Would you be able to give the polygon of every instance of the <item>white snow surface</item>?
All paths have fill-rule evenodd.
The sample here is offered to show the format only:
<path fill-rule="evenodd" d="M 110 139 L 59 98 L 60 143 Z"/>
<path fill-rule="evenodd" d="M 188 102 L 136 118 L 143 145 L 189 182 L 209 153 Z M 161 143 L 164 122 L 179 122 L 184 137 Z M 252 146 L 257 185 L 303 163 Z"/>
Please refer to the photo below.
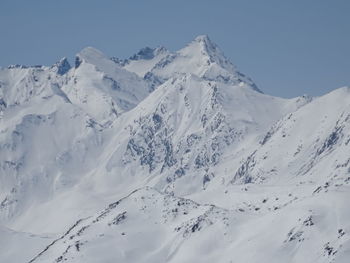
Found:
<path fill-rule="evenodd" d="M 137 59 L 129 59 L 124 67 L 127 70 L 135 73 L 141 77 L 143 78 L 145 75 L 147 73 L 158 63 L 167 56 L 171 54 L 169 51 L 162 47 L 160 47 L 153 50 L 152 49 L 152 53 L 150 57 L 144 57 Z"/>
<path fill-rule="evenodd" d="M 175 53 L 162 48 L 144 48 L 127 60 L 111 59 L 96 49 L 88 47 L 77 54 L 75 64 L 72 68 L 65 58 L 51 67 L 39 66 L 32 67 L 12 66 L 0 70 L 0 262 L 215 262 L 323 262 L 350 262 L 350 213 L 348 208 L 350 176 L 350 88 L 344 87 L 317 98 L 302 97 L 286 99 L 266 95 L 259 91 L 253 81 L 238 71 L 218 47 L 206 36 L 200 36 Z"/>

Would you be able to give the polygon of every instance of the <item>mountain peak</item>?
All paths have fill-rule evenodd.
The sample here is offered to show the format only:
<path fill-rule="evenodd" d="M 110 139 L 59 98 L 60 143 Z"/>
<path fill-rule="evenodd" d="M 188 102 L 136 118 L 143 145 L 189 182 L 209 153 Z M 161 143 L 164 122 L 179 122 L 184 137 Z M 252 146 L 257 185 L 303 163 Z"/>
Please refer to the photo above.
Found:
<path fill-rule="evenodd" d="M 107 57 L 96 48 L 86 47 L 76 55 L 76 68 L 71 69 L 66 58 L 50 66 L 26 67 L 17 65 L 12 71 L 0 68 L 0 262 L 14 263 L 21 262 L 142 262 L 213 262 L 278 262 L 276 254 L 287 263 L 300 263 L 349 262 L 350 241 L 350 215 L 349 211 L 350 183 L 350 87 L 344 87 L 318 98 L 301 97 L 286 99 L 260 94 L 251 80 L 236 69 L 207 35 L 195 37 L 184 49 L 171 53 L 162 48 L 143 48 L 134 60 L 126 59 L 124 65 Z"/>
<path fill-rule="evenodd" d="M 65 57 L 64 56 L 61 60 L 54 64 L 51 68 L 53 68 L 57 74 L 62 75 L 63 75 L 68 72 L 71 68 L 71 66 L 67 58 Z"/>
<path fill-rule="evenodd" d="M 193 41 L 197 42 L 206 43 L 210 43 L 211 41 L 208 35 L 200 35 L 196 37 Z"/>
<path fill-rule="evenodd" d="M 203 55 L 203 52 L 209 56 L 210 56 L 214 54 L 220 54 L 222 57 L 223 55 L 221 51 L 217 45 L 210 39 L 208 35 L 199 35 L 192 41 L 186 46 L 189 47 L 196 47 L 201 49 Z"/>
<path fill-rule="evenodd" d="M 182 49 L 177 52 L 186 57 L 195 57 L 198 59 L 203 59 L 205 63 L 209 65 L 215 63 L 220 66 L 227 69 L 229 68 L 230 71 L 235 71 L 235 69 L 231 62 L 228 60 L 218 46 L 213 42 L 211 40 L 207 35 L 199 35 Z"/>
<path fill-rule="evenodd" d="M 95 64 L 99 61 L 102 60 L 108 59 L 109 61 L 109 58 L 104 55 L 101 51 L 93 47 L 87 47 L 83 49 L 76 55 L 75 64 L 75 68 L 79 67 L 82 61 L 84 61 L 88 63 Z"/>

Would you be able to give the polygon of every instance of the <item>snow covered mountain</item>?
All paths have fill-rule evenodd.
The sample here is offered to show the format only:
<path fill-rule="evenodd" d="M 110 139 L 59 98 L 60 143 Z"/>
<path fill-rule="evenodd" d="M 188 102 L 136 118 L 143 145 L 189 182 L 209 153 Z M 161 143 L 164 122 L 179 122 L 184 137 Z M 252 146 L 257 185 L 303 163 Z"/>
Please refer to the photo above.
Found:
<path fill-rule="evenodd" d="M 0 71 L 0 262 L 214 262 L 348 262 L 350 257 L 348 200 L 350 177 L 350 88 L 342 88 L 318 98 L 300 97 L 292 99 L 284 99 L 263 94 L 250 79 L 238 71 L 218 47 L 206 36 L 199 36 L 178 52 L 171 52 L 164 48 L 144 48 L 128 59 L 109 58 L 94 48 L 86 48 L 77 54 L 73 68 L 65 58 L 50 67 L 11 66 Z"/>

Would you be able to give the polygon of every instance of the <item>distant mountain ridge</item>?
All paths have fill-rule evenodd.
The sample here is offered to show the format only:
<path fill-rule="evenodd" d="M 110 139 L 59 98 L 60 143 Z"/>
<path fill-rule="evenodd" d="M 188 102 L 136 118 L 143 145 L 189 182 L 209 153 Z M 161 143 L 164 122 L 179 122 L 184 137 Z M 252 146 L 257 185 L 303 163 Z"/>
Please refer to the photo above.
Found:
<path fill-rule="evenodd" d="M 74 64 L 64 58 L 51 66 L 12 66 L 0 69 L 0 261 L 9 262 L 236 262 L 347 262 L 350 257 L 350 230 L 348 206 L 350 175 L 350 94 L 348 86 L 317 98 L 302 96 L 290 100 L 263 94 L 250 78 L 239 72 L 219 48 L 208 36 L 203 35 L 196 38 L 179 51 L 172 52 L 163 47 L 144 48 L 127 59 L 110 58 L 91 46 L 77 53 Z"/>

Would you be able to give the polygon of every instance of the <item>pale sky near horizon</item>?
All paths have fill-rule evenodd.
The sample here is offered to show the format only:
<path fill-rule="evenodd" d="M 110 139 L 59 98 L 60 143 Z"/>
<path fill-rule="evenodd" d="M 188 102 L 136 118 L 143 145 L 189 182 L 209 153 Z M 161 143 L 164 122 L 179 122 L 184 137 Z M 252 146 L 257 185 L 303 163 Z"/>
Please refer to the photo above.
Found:
<path fill-rule="evenodd" d="M 317 96 L 343 86 L 350 86 L 350 0 L 295 0 L 291 1 L 269 0 L 219 0 L 215 1 L 203 0 L 149 0 L 145 1 L 137 0 L 120 1 L 106 0 L 0 0 L 0 67 L 12 64 L 34 65 L 39 64 L 50 65 L 66 55 L 72 63 L 75 54 L 87 46 L 93 46 L 108 55 L 123 58 L 129 57 L 143 47 L 148 46 L 153 47 L 162 45 L 173 51 L 180 49 L 198 35 L 206 34 L 222 49 L 225 54 L 241 72 L 251 77 L 264 93 L 284 97 L 293 97 L 305 94 Z"/>

